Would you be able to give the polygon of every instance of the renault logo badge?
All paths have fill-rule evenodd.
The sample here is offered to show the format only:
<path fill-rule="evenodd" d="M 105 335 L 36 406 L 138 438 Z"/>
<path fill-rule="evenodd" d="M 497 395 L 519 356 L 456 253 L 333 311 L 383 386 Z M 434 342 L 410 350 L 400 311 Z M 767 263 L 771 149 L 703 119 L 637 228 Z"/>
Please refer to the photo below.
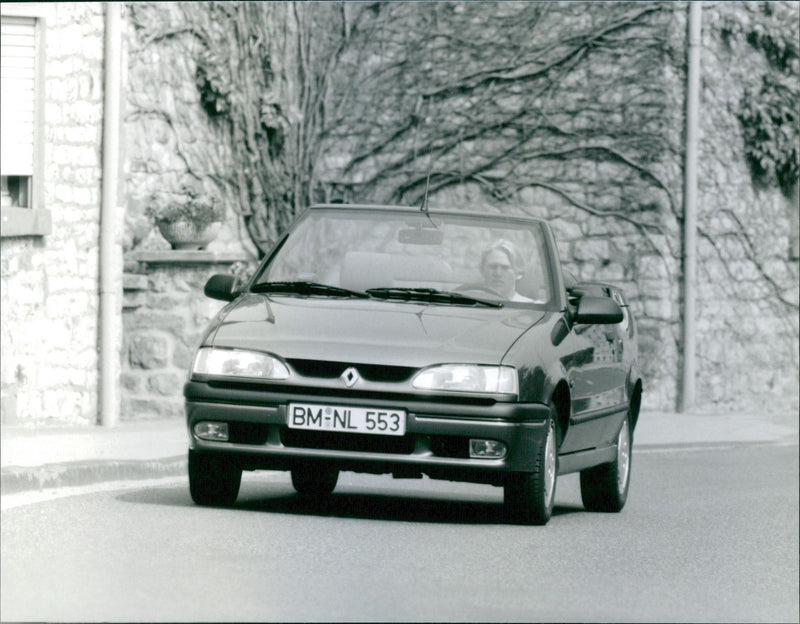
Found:
<path fill-rule="evenodd" d="M 360 376 L 357 370 L 353 367 L 349 367 L 342 373 L 341 378 L 345 384 L 348 388 L 354 386 L 356 382 L 360 380 Z"/>

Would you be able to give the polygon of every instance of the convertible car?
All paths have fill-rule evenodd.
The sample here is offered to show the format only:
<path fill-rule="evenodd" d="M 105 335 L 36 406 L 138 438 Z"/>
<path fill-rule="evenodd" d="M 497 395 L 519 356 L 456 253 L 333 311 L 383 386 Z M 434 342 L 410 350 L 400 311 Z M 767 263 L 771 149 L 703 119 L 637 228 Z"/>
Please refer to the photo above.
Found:
<path fill-rule="evenodd" d="M 205 295 L 228 302 L 204 333 L 184 389 L 190 443 L 188 465 L 191 496 L 198 505 L 232 505 L 237 498 L 243 470 L 288 470 L 299 496 L 330 497 L 341 471 L 483 483 L 504 488 L 504 504 L 510 521 L 544 525 L 551 518 L 558 475 L 579 471 L 583 504 L 590 510 L 615 512 L 623 509 L 629 490 L 632 444 L 642 393 L 635 324 L 622 291 L 608 284 L 578 283 L 562 269 L 552 232 L 545 221 L 488 213 L 430 211 L 414 207 L 318 205 L 305 210 L 245 284 L 230 275 L 212 275 L 205 287 Z"/>

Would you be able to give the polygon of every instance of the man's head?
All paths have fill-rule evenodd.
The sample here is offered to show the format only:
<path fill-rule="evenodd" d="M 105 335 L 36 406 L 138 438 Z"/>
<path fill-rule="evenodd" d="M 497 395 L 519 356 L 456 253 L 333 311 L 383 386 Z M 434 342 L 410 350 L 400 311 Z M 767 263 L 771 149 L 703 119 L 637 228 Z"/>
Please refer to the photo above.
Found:
<path fill-rule="evenodd" d="M 516 283 L 522 276 L 522 263 L 520 255 L 513 243 L 506 240 L 499 240 L 484 248 L 481 259 L 481 271 L 487 286 L 509 300 L 516 292 Z"/>

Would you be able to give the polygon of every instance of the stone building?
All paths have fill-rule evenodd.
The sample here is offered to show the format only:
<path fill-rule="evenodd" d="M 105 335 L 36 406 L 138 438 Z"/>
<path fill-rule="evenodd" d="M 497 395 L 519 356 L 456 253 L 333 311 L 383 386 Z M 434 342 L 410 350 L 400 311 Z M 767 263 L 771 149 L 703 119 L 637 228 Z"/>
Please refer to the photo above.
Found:
<path fill-rule="evenodd" d="M 2 349 L 0 385 L 2 424 L 93 424 L 97 423 L 100 381 L 99 308 L 103 122 L 104 118 L 104 36 L 106 28 L 102 3 L 3 3 L 0 7 L 2 18 L 2 191 L 0 258 L 0 342 Z M 117 245 L 117 279 L 121 285 L 121 246 Z"/>
<path fill-rule="evenodd" d="M 31 18 L 38 34 L 37 154 L 29 171 L 6 172 L 6 121 L 3 127 L 2 350 L 2 409 L 3 423 L 97 423 L 103 377 L 112 376 L 111 397 L 118 407 L 110 422 L 182 416 L 182 384 L 201 330 L 222 304 L 201 297 L 203 283 L 213 272 L 247 272 L 258 257 L 238 213 L 230 209 L 221 235 L 201 251 L 174 251 L 144 214 L 152 191 L 179 188 L 187 180 L 216 180 L 236 167 L 226 126 L 208 115 L 199 99 L 197 59 L 207 52 L 176 3 L 129 4 L 123 7 L 124 52 L 122 177 L 124 184 L 114 241 L 118 302 L 114 317 L 122 332 L 112 335 L 116 369 L 102 367 L 100 308 L 104 51 L 107 5 L 59 3 L 39 7 L 3 5 L 4 68 L 7 25 Z M 558 192 L 530 183 L 502 201 L 470 181 L 431 194 L 431 207 L 470 199 L 504 209 L 522 205 L 552 220 L 564 263 L 580 278 L 608 281 L 624 288 L 640 323 L 646 408 L 674 409 L 679 395 L 682 309 L 681 305 L 684 121 L 686 93 L 687 3 L 665 3 L 635 34 L 665 43 L 658 57 L 636 57 L 627 51 L 596 45 L 585 71 L 562 86 L 567 97 L 555 108 L 553 122 L 567 134 L 593 122 L 607 128 L 647 127 L 658 140 L 659 150 L 646 145 L 619 158 L 599 158 L 596 142 L 577 165 L 557 158 L 520 164 L 559 181 Z M 753 407 L 769 398 L 775 408 L 798 407 L 798 324 L 797 195 L 754 185 L 745 153 L 738 103 L 770 62 L 760 50 L 731 36 L 732 23 L 750 25 L 760 17 L 752 2 L 706 3 L 703 12 L 697 316 L 697 404 Z M 368 158 L 346 171 L 339 164 L 348 160 L 334 141 L 323 150 L 319 178 L 357 201 L 381 201 L 378 189 L 362 184 L 381 164 Z M 592 18 L 576 3 L 549 3 L 551 19 L 562 28 L 577 27 Z M 5 205 L 19 199 L 19 183 L 5 180 L 27 175 L 31 178 L 29 207 Z M 349 130 L 374 123 L 377 113 L 365 99 Z M 454 20 L 475 9 L 468 3 L 450 3 Z M 637 219 L 610 219 L 605 212 L 635 215 Z M 800 25 L 796 3 L 789 5 L 792 18 Z M 648 164 L 640 176 L 630 164 Z M 650 226 L 644 234 L 638 218 Z"/>

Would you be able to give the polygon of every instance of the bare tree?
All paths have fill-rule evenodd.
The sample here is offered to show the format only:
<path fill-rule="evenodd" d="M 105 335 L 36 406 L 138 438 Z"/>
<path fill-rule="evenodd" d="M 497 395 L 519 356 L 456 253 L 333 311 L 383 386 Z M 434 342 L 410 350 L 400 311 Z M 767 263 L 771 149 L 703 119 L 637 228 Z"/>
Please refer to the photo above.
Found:
<path fill-rule="evenodd" d="M 255 245 L 263 254 L 300 209 L 316 201 L 420 202 L 430 172 L 430 192 L 474 184 L 500 203 L 513 201 L 520 189 L 541 188 L 562 198 L 578 211 L 626 223 L 673 265 L 678 256 L 680 177 L 673 165 L 681 160 L 680 99 L 663 76 L 665 66 L 681 66 L 683 50 L 668 39 L 673 7 L 660 2 L 556 3 L 548 2 L 318 3 L 177 3 L 182 18 L 159 28 L 157 19 L 140 20 L 148 36 L 141 48 L 165 38 L 191 37 L 200 101 L 212 122 L 227 134 L 234 167 L 214 173 L 218 183 L 228 189 Z M 145 4 L 133 6 L 134 20 L 145 13 Z M 756 249 L 741 232 L 745 252 Z M 780 51 L 794 59 L 796 49 Z"/>
<path fill-rule="evenodd" d="M 646 92 L 637 84 L 659 72 L 669 46 L 647 24 L 663 12 L 663 5 L 645 3 L 571 4 L 535 3 L 237 3 L 179 3 L 183 21 L 153 33 L 145 45 L 167 37 L 192 37 L 200 101 L 211 119 L 228 132 L 235 168 L 231 174 L 218 173 L 218 182 L 236 194 L 236 207 L 258 249 L 265 251 L 299 208 L 319 200 L 419 201 L 430 168 L 432 192 L 458 184 L 477 183 L 498 200 L 509 199 L 519 188 L 536 185 L 562 195 L 580 209 L 632 221 L 638 228 L 658 228 L 658 224 L 571 191 L 568 179 L 536 164 L 609 162 L 668 197 L 668 186 L 647 166 L 671 148 L 655 121 L 648 126 L 637 122 L 656 119 L 666 100 L 657 92 Z M 624 69 L 604 76 L 592 71 L 592 56 L 608 55 Z M 555 28 L 565 12 L 584 12 L 575 31 Z"/>

